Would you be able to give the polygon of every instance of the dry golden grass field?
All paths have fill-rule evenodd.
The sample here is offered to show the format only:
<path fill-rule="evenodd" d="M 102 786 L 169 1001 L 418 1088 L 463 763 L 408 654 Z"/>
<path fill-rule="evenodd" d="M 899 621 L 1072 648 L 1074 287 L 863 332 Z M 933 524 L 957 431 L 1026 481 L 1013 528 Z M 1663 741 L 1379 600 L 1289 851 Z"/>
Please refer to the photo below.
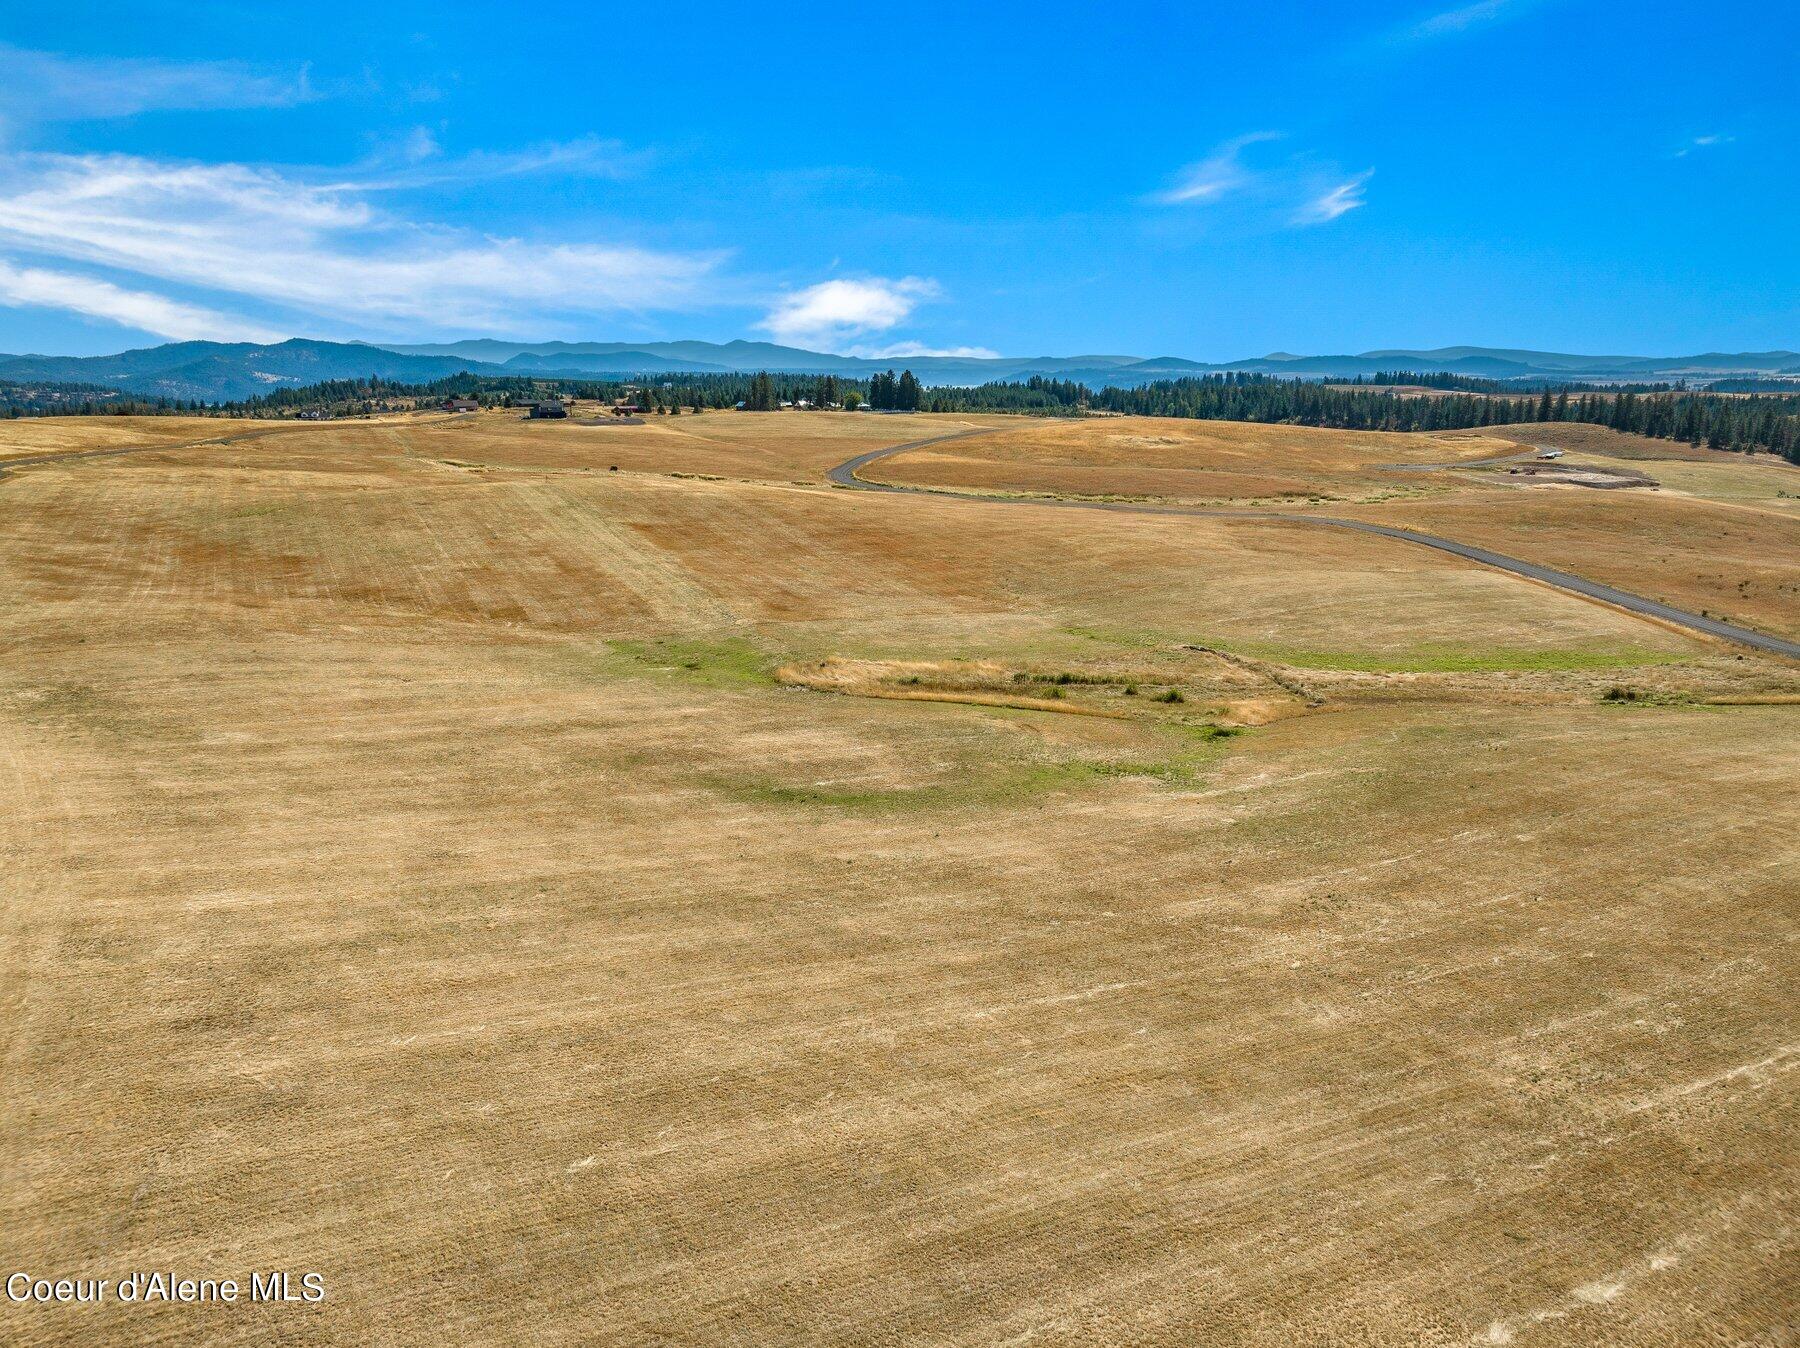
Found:
<path fill-rule="evenodd" d="M 1053 423 L 1022 435 L 1011 429 L 932 446 L 870 469 L 872 480 L 980 492 L 1312 509 L 1438 534 L 1570 572 L 1657 600 L 1791 638 L 1800 637 L 1800 469 L 1772 458 L 1701 450 L 1585 426 L 1535 426 L 1406 436 L 1279 426 L 1121 418 Z M 1526 454 L 1538 444 L 1567 447 L 1558 468 L 1626 469 L 1657 484 L 1654 488 L 1601 491 L 1533 481 L 1494 465 L 1464 472 L 1392 472 L 1386 464 L 1452 464 Z"/>
<path fill-rule="evenodd" d="M 1611 492 L 1509 483 L 1503 469 L 1404 474 L 1379 467 L 1520 453 L 1529 436 L 1391 436 L 1173 422 L 727 413 L 596 427 L 487 413 L 312 425 L 109 418 L 0 424 L 0 460 L 142 445 L 144 452 L 10 469 L 0 481 L 0 1265 L 40 1276 L 322 1274 L 316 1305 L 0 1306 L 0 1340 L 45 1344 L 1032 1345 L 1790 1345 L 1796 1321 L 1800 911 L 1800 668 L 1414 546 L 1302 524 L 1061 510 L 950 495 L 979 490 L 1270 503 L 1419 525 L 1789 635 L 1800 631 L 1800 524 L 1771 465 L 1690 453 L 1630 461 L 1664 486 Z M 829 488 L 824 470 L 866 449 L 986 425 L 992 433 L 908 452 L 867 473 L 951 492 L 887 495 Z"/>

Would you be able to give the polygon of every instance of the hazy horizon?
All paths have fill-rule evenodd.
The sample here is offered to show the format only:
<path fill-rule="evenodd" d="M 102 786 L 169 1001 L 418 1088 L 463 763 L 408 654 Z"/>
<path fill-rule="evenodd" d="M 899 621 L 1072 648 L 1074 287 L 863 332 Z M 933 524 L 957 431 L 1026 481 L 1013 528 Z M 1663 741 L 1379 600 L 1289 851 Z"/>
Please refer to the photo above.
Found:
<path fill-rule="evenodd" d="M 786 347 L 821 356 L 898 361 L 913 359 L 964 359 L 974 361 L 1078 360 L 1083 359 L 1179 360 L 1216 365 L 1287 359 L 1302 360 L 1333 357 L 1376 358 L 1390 354 L 1437 354 L 1456 351 L 1486 354 L 1510 352 L 1596 361 L 1615 359 L 1672 361 L 1707 356 L 1739 356 L 1800 355 L 1800 338 L 1793 346 L 1779 345 L 1759 350 L 1730 349 L 1716 343 L 1677 351 L 1565 351 L 1542 345 L 1475 342 L 1448 342 L 1429 347 L 1380 344 L 1357 350 L 1345 348 L 1298 350 L 1288 347 L 1216 358 L 1197 357 L 1180 351 L 1080 347 L 1067 350 L 1018 350 L 959 353 L 934 351 L 888 353 L 872 357 L 856 353 L 825 350 L 748 334 L 711 338 L 678 335 L 665 338 L 622 339 L 603 336 L 555 338 L 504 338 L 482 333 L 425 340 L 342 338 L 297 332 L 259 342 L 239 342 L 228 339 L 152 339 L 90 351 L 41 349 L 0 351 L 0 356 L 40 356 L 50 358 L 84 358 L 117 355 L 192 341 L 216 341 L 223 345 L 273 346 L 295 341 L 369 346 L 386 350 L 454 348 L 489 342 L 508 348 L 611 346 L 631 348 L 683 345 L 729 346 L 734 343 Z"/>

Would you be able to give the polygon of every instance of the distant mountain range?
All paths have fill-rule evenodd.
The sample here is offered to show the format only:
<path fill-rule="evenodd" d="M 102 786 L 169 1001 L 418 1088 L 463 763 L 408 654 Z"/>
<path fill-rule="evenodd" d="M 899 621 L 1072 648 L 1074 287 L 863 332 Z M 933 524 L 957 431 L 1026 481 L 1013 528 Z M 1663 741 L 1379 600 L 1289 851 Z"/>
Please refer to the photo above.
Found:
<path fill-rule="evenodd" d="M 426 382 L 462 372 L 493 375 L 620 377 L 763 371 L 864 376 L 885 369 L 910 368 L 927 385 L 968 385 L 1040 375 L 1098 386 L 1140 386 L 1154 381 L 1228 371 L 1258 372 L 1300 378 L 1348 378 L 1396 370 L 1451 373 L 1497 379 L 1621 382 L 1700 381 L 1736 376 L 1800 375 L 1800 352 L 1706 353 L 1675 357 L 1601 356 L 1464 346 L 1428 350 L 1384 349 L 1349 355 L 1300 356 L 1282 352 L 1234 362 L 1204 363 L 1171 356 L 1081 355 L 1062 357 L 998 357 L 924 356 L 869 359 L 815 352 L 763 342 L 519 343 L 480 339 L 453 343 L 385 346 L 295 339 L 275 344 L 183 342 L 95 357 L 0 355 L 0 381 L 60 381 L 106 385 L 141 396 L 213 402 L 239 400 L 279 388 L 374 375 L 398 381 Z"/>

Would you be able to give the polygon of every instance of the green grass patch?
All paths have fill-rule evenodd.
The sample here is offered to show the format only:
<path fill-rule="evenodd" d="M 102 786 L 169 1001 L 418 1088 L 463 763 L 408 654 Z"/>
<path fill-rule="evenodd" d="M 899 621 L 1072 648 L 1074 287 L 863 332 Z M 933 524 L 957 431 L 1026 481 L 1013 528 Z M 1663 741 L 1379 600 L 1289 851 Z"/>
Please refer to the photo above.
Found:
<path fill-rule="evenodd" d="M 1161 729 L 1159 751 L 1128 759 L 1077 758 L 1059 761 L 984 764 L 942 780 L 913 787 L 888 788 L 800 784 L 764 777 L 715 777 L 705 781 L 708 787 L 739 803 L 876 815 L 972 808 L 1023 808 L 1057 792 L 1081 789 L 1112 778 L 1142 778 L 1177 787 L 1196 783 L 1223 754 L 1225 742 L 1243 731 L 1209 724 L 1179 724 Z"/>
<path fill-rule="evenodd" d="M 1168 750 L 1159 756 L 1098 765 L 1097 770 L 1103 776 L 1148 778 L 1170 785 L 1189 785 L 1201 779 L 1207 770 L 1223 756 L 1225 741 L 1245 733 L 1241 728 L 1219 726 L 1211 723 L 1183 723 L 1169 728 Z"/>
<path fill-rule="evenodd" d="M 737 689 L 775 686 L 773 671 L 779 662 L 745 639 L 698 640 L 665 638 L 646 640 L 620 640 L 560 644 L 537 651 L 530 657 L 537 667 L 554 676 L 587 684 L 646 679 L 676 681 L 698 688 Z"/>
<path fill-rule="evenodd" d="M 941 782 L 898 788 L 862 788 L 853 786 L 799 785 L 763 777 L 715 778 L 705 783 L 729 799 L 745 804 L 825 809 L 857 814 L 892 814 L 980 807 L 1022 806 L 1037 797 L 1093 782 L 1102 775 L 1100 766 L 1083 760 L 1057 763 L 998 765 Z"/>
<path fill-rule="evenodd" d="M 709 686 L 728 687 L 772 684 L 775 663 L 748 641 L 739 637 L 711 641 L 672 639 L 640 641 L 615 640 L 607 643 L 612 653 L 621 658 L 632 672 L 665 674 Z"/>

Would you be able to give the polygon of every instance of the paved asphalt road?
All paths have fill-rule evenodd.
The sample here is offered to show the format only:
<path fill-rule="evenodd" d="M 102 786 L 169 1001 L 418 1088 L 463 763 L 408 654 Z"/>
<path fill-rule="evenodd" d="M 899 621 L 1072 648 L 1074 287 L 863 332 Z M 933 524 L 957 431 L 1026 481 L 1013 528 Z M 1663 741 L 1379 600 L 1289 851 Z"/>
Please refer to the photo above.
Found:
<path fill-rule="evenodd" d="M 1638 614 L 1766 652 L 1800 660 L 1800 644 L 1690 612 L 1564 572 L 1425 533 L 1345 518 L 1259 511 L 1067 500 L 1038 497 L 981 496 L 870 482 L 856 476 L 861 469 L 877 461 L 922 447 L 988 431 L 966 431 L 915 441 L 862 454 L 829 471 L 828 478 L 834 485 L 865 491 L 938 495 L 953 499 L 975 499 L 983 502 L 1124 513 L 1269 520 L 1354 530 L 1438 550 L 1537 581 Z"/>

